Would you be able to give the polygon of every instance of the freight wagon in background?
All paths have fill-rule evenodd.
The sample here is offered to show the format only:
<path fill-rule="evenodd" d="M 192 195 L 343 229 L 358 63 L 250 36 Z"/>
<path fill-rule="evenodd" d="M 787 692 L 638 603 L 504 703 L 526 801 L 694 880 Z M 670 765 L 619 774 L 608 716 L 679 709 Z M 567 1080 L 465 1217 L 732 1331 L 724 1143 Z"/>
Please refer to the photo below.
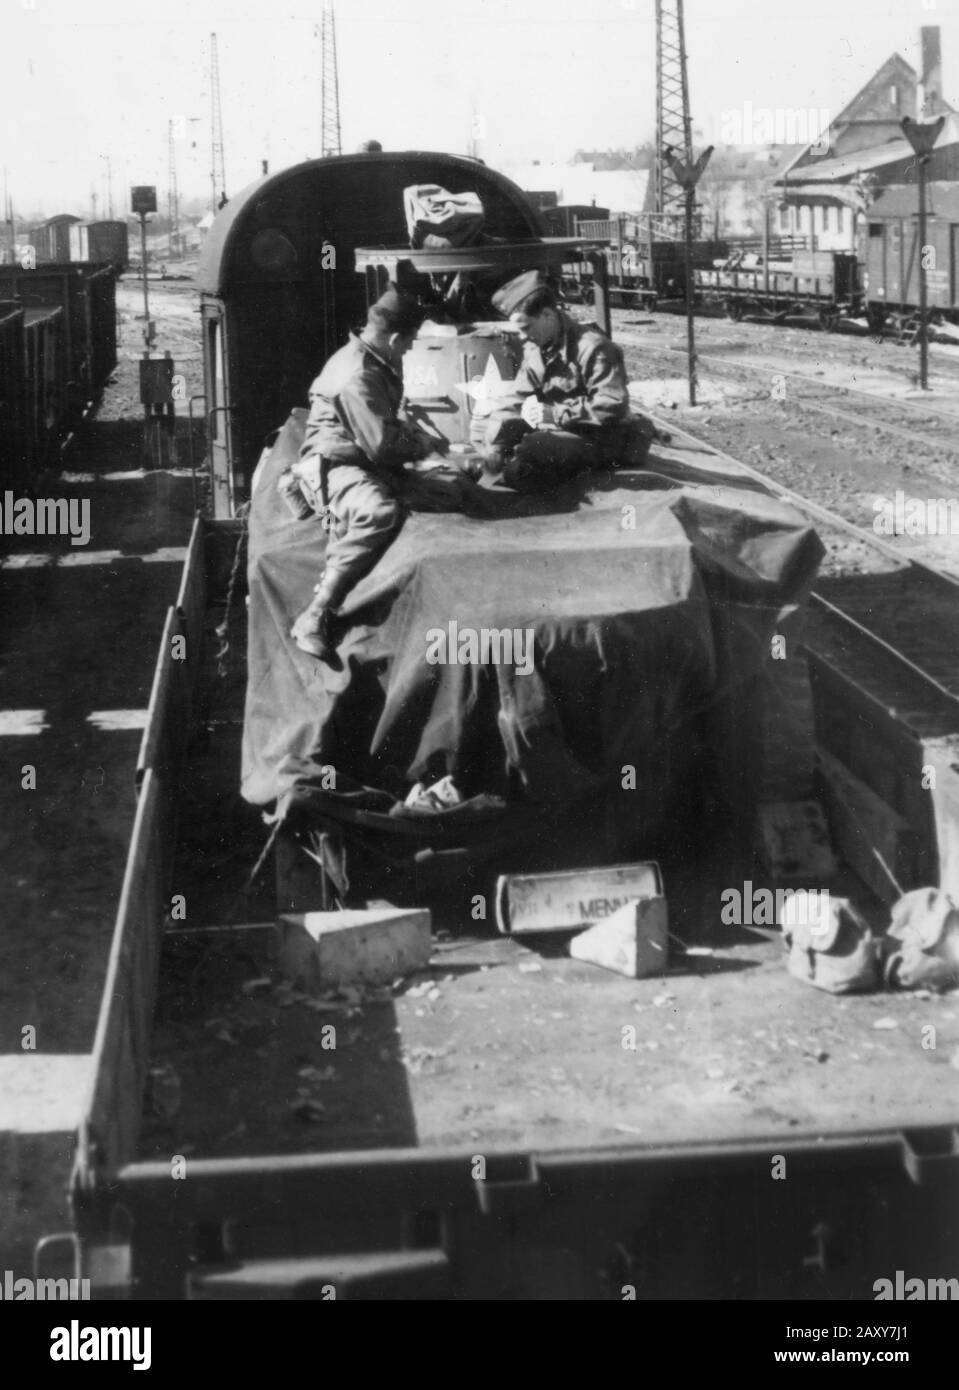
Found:
<path fill-rule="evenodd" d="M 112 265 L 57 264 L 23 270 L 14 266 L 0 266 L 0 297 L 5 315 L 0 321 L 3 338 L 3 369 L 0 378 L 0 426 L 9 442 L 0 460 L 5 481 L 26 484 L 43 468 L 55 462 L 59 445 L 98 399 L 117 364 L 116 303 L 116 271 Z"/>
<path fill-rule="evenodd" d="M 604 219 L 597 216 L 580 217 L 576 224 L 576 235 L 608 241 L 607 262 L 611 301 L 625 307 L 640 305 L 652 313 L 661 301 L 681 300 L 685 295 L 685 251 L 681 228 L 675 216 L 649 213 L 637 214 L 620 214 Z M 692 263 L 694 274 L 728 252 L 726 243 L 712 239 L 695 238 L 692 247 Z"/>
<path fill-rule="evenodd" d="M 834 329 L 842 317 L 854 317 L 861 311 L 862 299 L 857 257 L 849 251 L 795 251 L 790 260 L 765 259 L 761 253 L 734 253 L 721 265 L 694 271 L 698 295 L 703 302 L 724 305 L 728 318 L 738 322 L 749 312 L 781 322 L 790 316 L 813 313 L 824 328 Z"/>
<path fill-rule="evenodd" d="M 826 330 L 836 329 L 841 321 L 866 316 L 873 333 L 893 328 L 898 334 L 915 334 L 918 327 L 919 282 L 918 191 L 915 183 L 885 187 L 863 218 L 857 251 L 816 250 L 771 242 L 765 254 L 758 243 L 736 249 L 724 261 L 695 270 L 697 297 L 702 303 L 723 306 L 729 318 L 737 322 L 750 313 L 781 323 L 790 316 L 815 316 Z M 927 301 L 930 328 L 959 324 L 959 182 L 933 182 L 927 185 Z"/>
<path fill-rule="evenodd" d="M 60 214 L 31 231 L 28 240 L 34 248 L 37 264 L 84 264 L 112 266 L 118 275 L 127 269 L 129 264 L 129 228 L 124 220 L 104 220 L 85 222 L 73 215 Z"/>
<path fill-rule="evenodd" d="M 583 219 L 608 220 L 610 215 L 609 209 L 589 205 L 553 203 L 539 208 L 548 236 L 555 237 L 573 238 L 579 235 L 578 228 Z M 590 300 L 593 290 L 593 278 L 589 262 L 581 260 L 574 260 L 564 265 L 559 286 L 565 298 L 571 303 L 585 303 Z"/>
<path fill-rule="evenodd" d="M 25 376 L 24 311 L 20 303 L 0 298 L 0 487 L 19 485 L 25 467 L 26 451 L 24 422 L 25 402 Z"/>
<path fill-rule="evenodd" d="M 914 183 L 886 188 L 868 210 L 862 248 L 866 308 L 871 328 L 878 332 L 888 323 L 903 329 L 916 321 L 919 296 L 918 192 Z M 959 182 L 932 182 L 927 185 L 926 246 L 932 249 L 927 255 L 927 303 L 932 326 L 944 322 L 959 325 Z"/>
<path fill-rule="evenodd" d="M 72 214 L 58 214 L 32 230 L 30 234 L 30 243 L 34 246 L 37 262 L 45 264 L 67 264 L 73 259 L 71 252 L 75 243 L 74 229 L 81 224 L 82 218 Z"/>
<path fill-rule="evenodd" d="M 68 418 L 68 390 L 66 366 L 65 310 L 58 306 L 27 308 L 24 312 L 26 435 L 27 456 L 33 472 L 56 465 L 62 433 Z"/>
<path fill-rule="evenodd" d="M 122 274 L 129 266 L 129 229 L 127 223 L 119 220 L 104 220 L 74 226 L 71 230 L 71 261 L 112 266 L 118 275 Z"/>

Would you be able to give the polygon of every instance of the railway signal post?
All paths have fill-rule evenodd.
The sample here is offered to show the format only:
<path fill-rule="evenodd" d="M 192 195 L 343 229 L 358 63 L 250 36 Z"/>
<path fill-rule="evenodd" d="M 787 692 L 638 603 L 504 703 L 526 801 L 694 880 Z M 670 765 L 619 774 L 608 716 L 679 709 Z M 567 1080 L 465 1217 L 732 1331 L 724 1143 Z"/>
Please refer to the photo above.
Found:
<path fill-rule="evenodd" d="M 708 146 L 695 162 L 686 163 L 670 150 L 665 150 L 664 154 L 677 180 L 684 190 L 685 204 L 685 285 L 686 299 L 689 401 L 691 406 L 696 406 L 696 389 L 697 381 L 694 338 L 694 306 L 695 290 L 692 271 L 692 246 L 695 188 L 710 159 L 714 146 Z"/>
<path fill-rule="evenodd" d="M 168 349 L 162 358 L 151 358 L 146 350 L 139 364 L 140 400 L 144 407 L 144 433 L 143 448 L 145 467 L 152 469 L 177 466 L 175 431 L 176 427 L 174 385 L 175 364 Z"/>
<path fill-rule="evenodd" d="M 900 123 L 903 131 L 917 156 L 918 180 L 919 310 L 920 386 L 923 391 L 928 389 L 927 289 L 925 169 L 936 141 L 944 125 L 945 117 L 941 116 L 934 122 L 920 123 L 906 116 Z"/>
<path fill-rule="evenodd" d="M 150 321 L 147 274 L 146 215 L 157 211 L 156 186 L 132 186 L 131 191 L 131 209 L 138 216 L 140 223 L 141 245 L 141 268 L 144 302 L 144 341 L 147 352 L 153 347 L 155 327 Z"/>

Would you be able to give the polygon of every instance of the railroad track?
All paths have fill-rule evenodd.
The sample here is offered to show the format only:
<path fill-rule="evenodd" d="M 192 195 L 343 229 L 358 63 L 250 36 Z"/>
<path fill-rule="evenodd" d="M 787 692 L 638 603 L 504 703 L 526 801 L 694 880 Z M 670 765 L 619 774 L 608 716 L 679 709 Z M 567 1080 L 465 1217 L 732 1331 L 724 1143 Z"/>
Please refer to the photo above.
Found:
<path fill-rule="evenodd" d="M 911 356 L 916 350 L 915 343 L 910 344 L 887 329 L 881 339 L 863 323 L 845 320 L 844 325 L 854 331 L 839 334 L 829 331 L 830 342 L 848 342 L 854 347 L 868 340 L 878 345 L 907 348 Z M 941 375 L 959 380 L 959 359 L 953 350 L 959 345 L 959 341 L 952 339 L 942 343 L 931 339 L 928 344 L 930 361 Z M 795 345 L 781 340 L 784 331 L 803 333 L 824 331 L 812 318 L 804 322 L 793 322 L 785 327 L 775 324 L 776 352 L 792 355 L 806 355 L 796 351 Z M 728 323 L 737 330 L 774 328 L 772 321 L 757 319 L 751 321 L 747 319 Z M 665 304 L 660 304 L 659 313 L 678 318 L 685 318 L 685 304 L 680 304 L 671 309 Z M 635 306 L 629 309 L 613 306 L 614 324 L 622 323 L 621 315 L 637 312 Z M 704 314 L 697 304 L 696 317 L 715 322 L 724 320 L 722 313 Z M 909 358 L 902 357 L 898 365 L 909 362 Z M 763 345 L 765 340 L 757 337 L 757 344 Z M 621 328 L 617 326 L 617 340 L 621 335 Z"/>
<path fill-rule="evenodd" d="M 755 481 L 765 491 L 832 529 L 854 537 L 865 546 L 883 555 L 890 564 L 878 573 L 836 575 L 820 579 L 812 595 L 806 647 L 884 705 L 888 711 L 919 736 L 959 732 L 959 580 L 933 566 L 905 555 L 873 534 L 713 446 L 696 435 L 652 415 L 654 422 L 668 434 L 684 439 Z"/>
<path fill-rule="evenodd" d="M 829 417 L 858 426 L 863 426 L 902 438 L 912 444 L 920 443 L 934 450 L 946 450 L 959 456 L 959 412 L 941 410 L 930 404 L 901 400 L 891 401 L 878 393 L 844 385 L 833 385 L 807 373 L 791 371 L 726 356 L 697 353 L 697 361 L 740 372 L 761 374 L 813 387 L 819 392 L 832 392 L 847 401 L 861 400 L 868 403 L 869 415 L 841 409 L 793 390 L 782 398 L 782 404 Z M 656 358 L 664 352 L 685 359 L 685 348 L 666 346 L 652 347 L 621 333 L 617 339 L 632 351 Z M 933 434 L 906 427 L 880 415 L 904 411 L 925 420 L 925 429 L 937 431 Z"/>

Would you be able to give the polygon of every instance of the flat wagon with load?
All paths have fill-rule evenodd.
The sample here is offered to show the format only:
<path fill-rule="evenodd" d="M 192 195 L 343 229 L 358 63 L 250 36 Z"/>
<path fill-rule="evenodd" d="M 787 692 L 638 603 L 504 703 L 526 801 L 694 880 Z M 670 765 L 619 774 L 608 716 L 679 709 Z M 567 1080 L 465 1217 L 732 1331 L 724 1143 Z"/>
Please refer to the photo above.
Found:
<path fill-rule="evenodd" d="M 576 221 L 578 234 L 602 239 L 608 243 L 606 255 L 610 292 L 613 303 L 627 308 L 639 305 L 653 313 L 660 302 L 681 301 L 686 294 L 685 253 L 682 223 L 674 214 L 617 214 L 603 219 L 594 211 Z M 691 251 L 691 263 L 695 273 L 726 252 L 726 243 L 694 235 Z"/>
<path fill-rule="evenodd" d="M 723 261 L 695 271 L 696 294 L 702 302 L 723 305 L 729 318 L 738 322 L 749 312 L 780 322 L 789 316 L 814 314 L 825 329 L 835 329 L 842 319 L 857 316 L 863 307 L 857 256 L 850 252 L 797 250 L 786 260 L 767 259 L 762 252 L 737 251 Z"/>
<path fill-rule="evenodd" d="M 925 1017 L 920 1001 L 897 1000 L 898 1031 L 887 1030 L 874 944 L 887 909 L 832 852 L 821 816 L 819 750 L 841 753 L 846 692 L 840 671 L 809 672 L 801 623 L 823 547 L 806 520 L 716 457 L 659 440 L 648 465 L 592 476 L 566 497 L 514 495 L 469 468 L 483 403 L 508 389 L 519 345 L 505 320 L 485 317 L 491 289 L 523 269 L 560 270 L 575 242 L 604 282 L 604 247 L 586 238 L 547 240 L 520 191 L 475 161 L 418 153 L 320 160 L 265 179 L 234 198 L 212 227 L 200 273 L 215 516 L 197 518 L 178 600 L 167 617 L 138 767 L 138 804 L 71 1189 L 79 1269 L 100 1296 L 155 1298 L 872 1298 L 874 1280 L 900 1268 L 945 1274 L 956 1237 L 956 1107 L 942 1080 L 958 1030 L 941 1009 L 937 1058 L 913 1041 Z M 320 568 L 329 534 L 321 516 L 293 517 L 276 484 L 302 443 L 308 383 L 389 279 L 416 291 L 432 311 L 407 359 L 412 400 L 464 478 L 456 508 L 410 511 L 398 536 L 344 606 L 336 665 L 297 649 L 288 631 Z M 404 193 L 433 187 L 483 202 L 484 234 L 460 245 L 425 244 L 404 221 Z M 931 814 L 902 886 L 956 871 Z M 842 901 L 805 923 L 787 904 L 826 887 Z M 464 794 L 424 804 L 415 787 L 450 779 Z M 860 998 L 807 988 L 810 980 L 863 992 Z M 788 970 L 774 907 L 792 943 Z"/>

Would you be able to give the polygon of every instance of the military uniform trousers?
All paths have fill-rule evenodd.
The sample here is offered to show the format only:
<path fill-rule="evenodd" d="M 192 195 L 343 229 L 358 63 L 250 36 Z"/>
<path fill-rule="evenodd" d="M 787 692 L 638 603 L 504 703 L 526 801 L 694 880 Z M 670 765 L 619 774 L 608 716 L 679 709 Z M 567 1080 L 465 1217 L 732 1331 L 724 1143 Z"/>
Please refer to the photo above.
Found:
<path fill-rule="evenodd" d="M 582 433 L 559 429 L 540 429 L 524 437 L 503 468 L 502 481 L 516 491 L 540 491 L 564 484 L 587 470 L 643 466 L 652 436 L 652 429 L 646 421 L 631 421 Z"/>
<path fill-rule="evenodd" d="M 338 596 L 342 597 L 372 569 L 391 542 L 403 518 L 403 511 L 387 480 L 365 468 L 349 463 L 332 460 L 321 462 L 318 457 L 312 456 L 294 465 L 292 471 L 299 478 L 301 490 L 317 513 L 328 518 L 329 539 L 325 563 L 325 575 L 328 582 L 334 581 Z"/>

